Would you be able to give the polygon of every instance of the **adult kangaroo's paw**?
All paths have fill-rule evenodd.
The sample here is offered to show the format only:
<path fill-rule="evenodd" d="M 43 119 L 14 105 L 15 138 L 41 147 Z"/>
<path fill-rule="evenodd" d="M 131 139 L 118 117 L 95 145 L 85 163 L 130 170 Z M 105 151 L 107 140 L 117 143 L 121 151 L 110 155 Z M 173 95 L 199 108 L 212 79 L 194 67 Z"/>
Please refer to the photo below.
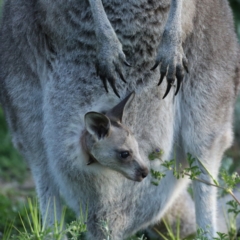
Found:
<path fill-rule="evenodd" d="M 183 51 L 182 44 L 182 40 L 181 35 L 182 37 L 181 17 L 182 5 L 183 0 L 171 0 L 171 3 L 168 17 L 162 37 L 157 56 L 155 64 L 152 69 L 152 70 L 156 68 L 160 63 L 160 70 L 161 76 L 158 85 L 160 85 L 166 75 L 167 81 L 167 88 L 163 98 L 167 96 L 171 88 L 174 84 L 176 77 L 177 81 L 175 95 L 177 94 L 179 90 L 184 77 L 184 68 L 188 72 L 187 64 L 187 60 Z"/>
<path fill-rule="evenodd" d="M 101 79 L 105 89 L 107 93 L 108 91 L 108 85 L 107 83 L 108 81 L 113 90 L 116 95 L 120 98 L 119 94 L 116 88 L 115 83 L 119 77 L 125 84 L 126 82 L 123 72 L 123 65 L 129 66 L 130 68 L 130 65 L 126 60 L 125 54 L 123 53 L 121 44 L 117 38 L 117 37 L 114 33 L 114 36 L 109 36 L 105 39 L 98 43 L 97 53 L 96 60 L 96 68 L 97 74 Z"/>
<path fill-rule="evenodd" d="M 176 32 L 165 29 L 162 38 L 159 48 L 155 64 L 151 70 L 152 70 L 156 69 L 159 65 L 160 69 L 160 73 L 161 75 L 158 84 L 159 85 L 161 84 L 165 76 L 166 76 L 167 82 L 167 88 L 165 93 L 163 97 L 163 99 L 167 96 L 171 88 L 174 84 L 176 78 L 177 81 L 175 95 L 177 95 L 184 77 L 185 71 L 188 72 L 187 61 L 187 59 L 183 51 L 181 38 L 180 34 L 176 34 Z"/>

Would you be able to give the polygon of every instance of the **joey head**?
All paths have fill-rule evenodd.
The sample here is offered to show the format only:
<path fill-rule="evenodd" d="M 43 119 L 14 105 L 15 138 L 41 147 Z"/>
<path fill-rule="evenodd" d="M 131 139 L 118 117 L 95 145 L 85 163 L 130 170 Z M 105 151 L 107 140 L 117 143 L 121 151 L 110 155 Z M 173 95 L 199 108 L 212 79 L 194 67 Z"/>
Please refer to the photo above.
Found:
<path fill-rule="evenodd" d="M 93 164 L 101 164 L 101 165 L 121 173 L 126 177 L 134 181 L 142 181 L 148 174 L 148 168 L 144 163 L 139 153 L 138 144 L 132 132 L 122 124 L 122 117 L 126 108 L 130 104 L 134 97 L 134 93 L 132 93 L 116 106 L 105 114 L 94 112 L 88 112 L 85 116 L 85 124 L 86 130 L 83 135 L 83 139 L 85 150 L 89 156 L 88 165 Z"/>

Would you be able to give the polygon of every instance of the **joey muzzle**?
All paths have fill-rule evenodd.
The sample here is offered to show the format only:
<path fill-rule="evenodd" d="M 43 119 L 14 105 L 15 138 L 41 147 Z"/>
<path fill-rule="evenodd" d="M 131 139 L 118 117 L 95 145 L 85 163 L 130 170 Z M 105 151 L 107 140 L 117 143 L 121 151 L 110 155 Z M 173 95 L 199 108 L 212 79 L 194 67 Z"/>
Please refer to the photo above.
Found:
<path fill-rule="evenodd" d="M 140 167 L 142 168 L 138 168 L 136 172 L 136 181 L 140 181 L 138 182 L 142 181 L 146 176 L 147 178 L 147 176 L 149 172 L 148 168 L 144 167 Z"/>

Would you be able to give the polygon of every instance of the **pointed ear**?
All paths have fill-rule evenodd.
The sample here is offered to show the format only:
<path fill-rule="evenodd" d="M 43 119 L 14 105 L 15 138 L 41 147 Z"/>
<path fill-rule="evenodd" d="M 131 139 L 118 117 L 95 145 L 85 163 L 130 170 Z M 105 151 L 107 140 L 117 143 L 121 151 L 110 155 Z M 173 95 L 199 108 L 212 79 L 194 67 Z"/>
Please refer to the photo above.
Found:
<path fill-rule="evenodd" d="M 122 122 L 122 118 L 124 113 L 124 110 L 128 108 L 130 105 L 135 96 L 135 92 L 133 92 L 131 93 L 117 105 L 109 111 L 106 115 L 110 118 L 116 121 Z"/>
<path fill-rule="evenodd" d="M 99 139 L 103 138 L 109 134 L 111 125 L 110 121 L 108 117 L 100 113 L 94 112 L 90 112 L 86 113 L 84 118 L 86 130 L 92 135 L 96 136 Z"/>

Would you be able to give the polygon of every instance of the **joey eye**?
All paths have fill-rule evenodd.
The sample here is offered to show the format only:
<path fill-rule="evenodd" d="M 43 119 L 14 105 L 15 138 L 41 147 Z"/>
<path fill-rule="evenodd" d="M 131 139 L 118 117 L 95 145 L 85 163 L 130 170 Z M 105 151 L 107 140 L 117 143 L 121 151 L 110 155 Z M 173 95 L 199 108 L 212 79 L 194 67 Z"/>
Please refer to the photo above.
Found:
<path fill-rule="evenodd" d="M 122 158 L 126 158 L 130 155 L 128 151 L 122 151 L 124 152 L 120 152 L 120 157 Z"/>

